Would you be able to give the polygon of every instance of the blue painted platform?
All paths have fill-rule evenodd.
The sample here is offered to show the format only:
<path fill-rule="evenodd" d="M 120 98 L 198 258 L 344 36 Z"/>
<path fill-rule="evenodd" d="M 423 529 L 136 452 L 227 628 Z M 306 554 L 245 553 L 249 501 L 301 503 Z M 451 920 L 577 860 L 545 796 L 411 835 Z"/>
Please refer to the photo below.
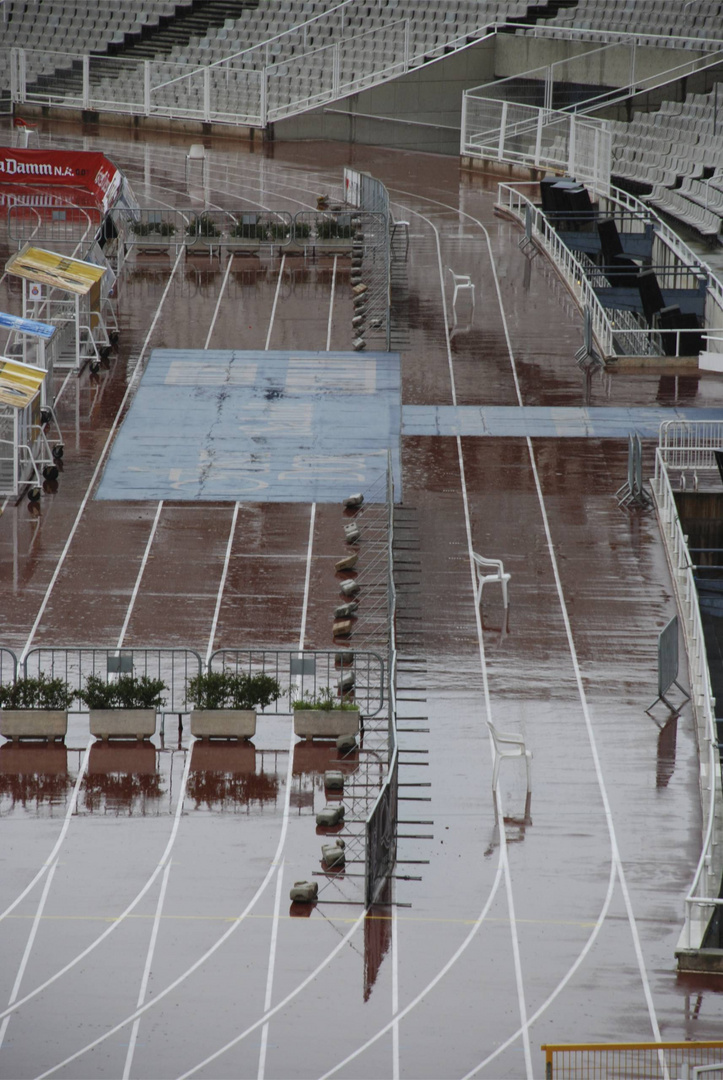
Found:
<path fill-rule="evenodd" d="M 400 365 L 397 353 L 163 350 L 154 350 L 127 416 L 113 446 L 96 498 L 108 500 L 208 500 L 296 502 L 337 502 L 355 490 L 377 490 L 383 501 L 388 449 L 392 452 L 396 499 L 401 499 L 400 435 L 401 421 Z"/>
<path fill-rule="evenodd" d="M 590 407 L 478 406 L 403 406 L 402 411 L 402 433 L 406 436 L 459 436 L 581 438 L 626 438 L 631 433 L 647 439 L 657 439 L 661 422 L 675 420 L 723 421 L 723 408 Z"/>

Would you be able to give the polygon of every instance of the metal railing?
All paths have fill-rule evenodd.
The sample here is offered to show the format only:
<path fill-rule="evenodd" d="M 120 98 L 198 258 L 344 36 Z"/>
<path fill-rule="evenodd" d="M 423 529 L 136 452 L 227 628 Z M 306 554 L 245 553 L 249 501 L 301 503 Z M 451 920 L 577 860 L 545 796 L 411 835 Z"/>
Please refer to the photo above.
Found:
<path fill-rule="evenodd" d="M 42 673 L 51 678 L 61 678 L 77 693 L 82 690 L 89 675 L 95 675 L 109 682 L 119 675 L 124 674 L 162 679 L 166 686 L 160 711 L 166 713 L 185 713 L 190 711 L 186 696 L 188 681 L 202 672 L 203 666 L 200 654 L 193 649 L 169 647 L 143 647 L 123 648 L 83 646 L 64 647 L 38 646 L 29 650 L 22 666 L 23 677 L 37 676 Z M 75 711 L 85 711 L 85 707 L 79 702 Z"/>
<path fill-rule="evenodd" d="M 643 204 L 617 189 L 598 193 L 600 216 L 609 216 L 613 211 L 636 216 L 643 230 L 648 219 L 654 218 L 653 260 L 668 288 L 697 288 L 705 281 L 705 329 L 678 329 L 646 328 L 634 325 L 629 316 L 603 306 L 595 291 L 595 285 L 602 270 L 597 267 L 592 269 L 586 256 L 573 253 L 558 232 L 559 219 L 553 215 L 554 222 L 522 191 L 537 192 L 537 185 L 531 181 L 498 185 L 499 205 L 529 231 L 536 244 L 545 252 L 561 273 L 581 309 L 590 307 L 594 334 L 603 357 L 649 355 L 654 351 L 663 353 L 663 342 L 674 337 L 677 356 L 687 337 L 702 335 L 710 352 L 723 352 L 723 285 L 710 268 Z"/>
<path fill-rule="evenodd" d="M 555 109 L 580 115 L 666 86 L 721 63 L 723 59 L 723 49 L 720 42 L 711 41 L 711 50 L 702 56 L 694 55 L 688 50 L 666 48 L 661 57 L 668 59 L 670 65 L 649 75 L 642 74 L 638 56 L 638 39 L 622 34 L 623 40 L 610 40 L 610 36 L 601 31 L 598 44 L 582 40 L 586 50 L 548 64 L 478 86 L 464 92 L 471 97 L 504 99 L 519 105 L 543 106 L 545 110 Z M 600 72 L 607 63 L 616 73 L 616 83 L 599 92 L 589 92 L 581 98 L 581 87 L 588 83 L 591 64 Z M 565 27 L 572 41 L 581 33 L 572 27 Z M 559 28 L 540 27 L 545 33 L 559 32 Z M 655 47 L 661 44 L 661 38 L 654 38 L 648 43 Z M 664 45 L 671 46 L 669 37 Z M 687 54 L 687 58 L 681 61 L 680 57 Z"/>
<path fill-rule="evenodd" d="M 545 1054 L 545 1080 L 589 1080 L 602 1076 L 609 1080 L 625 1080 L 633 1077 L 637 1080 L 667 1080 L 684 1076 L 692 1079 L 701 1073 L 723 1077 L 723 1041 L 701 1040 L 697 1041 L 623 1042 L 566 1044 L 543 1044 L 541 1048 Z"/>
<path fill-rule="evenodd" d="M 723 854 L 717 833 L 717 810 L 722 805 L 721 772 L 716 723 L 704 635 L 692 562 L 679 517 L 674 493 L 669 478 L 669 459 L 677 454 L 676 469 L 683 454 L 689 464 L 694 455 L 704 461 L 711 452 L 708 446 L 696 448 L 670 445 L 675 439 L 669 427 L 660 437 L 670 444 L 656 449 L 655 475 L 651 483 L 661 531 L 667 554 L 683 631 L 688 661 L 690 688 L 697 730 L 700 765 L 700 781 L 704 828 L 703 845 L 692 883 L 685 900 L 685 924 L 679 947 L 687 950 L 700 948 L 709 921 L 715 907 L 723 902 L 718 898 L 723 867 Z M 723 424 L 718 429 L 723 435 Z"/>
<path fill-rule="evenodd" d="M 14 651 L 6 647 L 0 647 L 0 684 L 14 682 L 17 676 L 18 659 Z"/>
<path fill-rule="evenodd" d="M 388 461 L 386 494 L 387 532 L 386 554 L 387 558 L 388 618 L 389 643 L 388 648 L 388 767 L 383 786 L 367 818 L 365 828 L 365 905 L 369 906 L 376 902 L 396 862 L 396 846 L 398 794 L 398 751 L 396 717 L 396 673 L 397 665 L 396 642 L 396 592 L 393 573 L 393 543 L 394 488 L 392 462 L 389 454 Z"/>
<path fill-rule="evenodd" d="M 281 697 L 262 711 L 267 715 L 292 714 L 295 700 L 318 698 L 321 693 L 329 692 L 332 698 L 347 698 L 341 687 L 341 676 L 353 666 L 355 678 L 353 700 L 364 718 L 374 717 L 382 710 L 385 699 L 385 664 L 383 658 L 375 652 L 348 650 L 250 649 L 224 648 L 215 651 L 209 659 L 208 671 L 229 671 L 235 674 L 265 674 L 277 680 L 282 690 Z"/>
<path fill-rule="evenodd" d="M 463 96 L 460 155 L 515 162 L 531 168 L 561 170 L 581 181 L 593 183 L 601 190 L 609 188 L 612 159 L 612 138 L 608 122 L 591 118 L 580 119 L 569 113 L 490 97 L 480 97 L 472 90 Z"/>
<path fill-rule="evenodd" d="M 713 451 L 723 449 L 723 421 L 688 421 L 672 420 L 662 423 L 660 429 L 658 453 L 656 457 L 655 476 L 656 483 L 663 468 L 668 471 L 675 470 L 681 473 L 709 471 L 717 475 L 717 466 Z"/>
<path fill-rule="evenodd" d="M 346 33 L 331 21 L 334 13 L 342 13 L 353 0 L 345 0 L 342 4 L 278 35 L 210 63 L 133 60 L 81 53 L 69 54 L 50 50 L 0 49 L 0 61 L 13 103 L 194 120 L 264 128 L 270 123 L 376 85 L 491 36 L 493 25 L 471 27 L 460 36 L 422 45 L 416 53 L 412 43 L 412 22 L 405 17 L 374 25 L 370 30 Z M 309 45 L 314 23 L 318 27 L 326 19 L 336 40 L 313 49 Z"/>
<path fill-rule="evenodd" d="M 523 225 L 528 214 L 534 239 L 562 273 L 580 308 L 588 307 L 592 317 L 592 329 L 603 357 L 607 358 L 615 355 L 614 333 L 606 310 L 600 302 L 592 285 L 588 280 L 584 267 L 562 240 L 543 212 L 520 189 L 524 187 L 537 190 L 536 183 L 510 185 L 501 182 L 498 186 L 500 205 Z"/>
<path fill-rule="evenodd" d="M 74 248 L 88 241 L 95 233 L 102 220 L 102 212 L 98 206 L 70 206 L 66 208 L 39 208 L 17 204 L 7 207 L 7 227 L 9 240 L 20 245 L 31 240 L 37 244 L 61 246 L 68 244 Z"/>

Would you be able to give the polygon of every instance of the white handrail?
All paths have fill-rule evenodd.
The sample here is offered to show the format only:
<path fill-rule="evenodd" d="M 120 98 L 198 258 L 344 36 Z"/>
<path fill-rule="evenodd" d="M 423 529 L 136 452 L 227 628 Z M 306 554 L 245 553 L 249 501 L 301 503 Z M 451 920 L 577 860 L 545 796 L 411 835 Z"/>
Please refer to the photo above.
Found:
<path fill-rule="evenodd" d="M 719 845 L 713 842 L 716 817 L 716 805 L 722 800 L 721 776 L 715 715 L 705 643 L 696 587 L 686 538 L 683 534 L 663 452 L 660 446 L 656 451 L 655 476 L 651 483 L 655 496 L 661 531 L 669 558 L 671 573 L 678 603 L 688 659 L 691 694 L 699 735 L 699 750 L 701 773 L 705 763 L 709 793 L 708 803 L 702 807 L 707 819 L 701 852 L 692 882 L 685 899 L 685 917 L 684 938 L 687 949 L 700 947 L 700 940 L 694 946 L 691 934 L 694 908 L 714 907 L 719 889 L 721 872 L 721 858 L 716 856 Z M 701 741 L 707 744 L 707 755 Z M 703 883 L 704 870 L 708 876 Z M 704 894 L 699 894 L 702 885 Z"/>
<path fill-rule="evenodd" d="M 524 224 L 525 214 L 529 207 L 533 231 L 553 262 L 561 269 L 567 282 L 580 306 L 590 308 L 593 321 L 593 331 L 603 357 L 613 356 L 613 330 L 605 308 L 601 304 L 589 281 L 582 265 L 560 238 L 556 231 L 539 208 L 519 190 L 518 186 L 504 183 L 497 185 L 500 194 L 499 203 L 503 204 L 504 196 L 507 196 L 506 209 Z"/>

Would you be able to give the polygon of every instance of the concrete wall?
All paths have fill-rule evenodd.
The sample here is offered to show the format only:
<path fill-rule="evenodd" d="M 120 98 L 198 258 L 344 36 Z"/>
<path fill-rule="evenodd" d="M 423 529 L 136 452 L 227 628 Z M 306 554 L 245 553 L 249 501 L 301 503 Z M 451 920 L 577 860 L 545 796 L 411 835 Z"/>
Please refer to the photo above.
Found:
<path fill-rule="evenodd" d="M 455 155 L 459 153 L 462 97 L 464 91 L 492 79 L 494 71 L 494 38 L 490 38 L 454 55 L 409 73 L 390 83 L 361 92 L 335 104 L 274 125 L 274 136 L 282 140 L 315 139 L 319 138 L 389 146 Z"/>
<path fill-rule="evenodd" d="M 579 83 L 614 87 L 624 85 L 629 81 L 631 72 L 631 50 L 629 46 L 620 45 L 600 51 L 601 43 L 539 38 L 504 34 L 497 35 L 494 70 L 496 78 L 518 76 L 530 70 L 565 60 L 570 62 L 559 69 L 559 78 Z M 639 80 L 660 74 L 680 63 L 680 54 L 674 50 L 638 47 L 635 56 L 635 77 Z M 685 50 L 685 61 L 703 54 Z M 576 58 L 589 54 L 584 60 Z"/>

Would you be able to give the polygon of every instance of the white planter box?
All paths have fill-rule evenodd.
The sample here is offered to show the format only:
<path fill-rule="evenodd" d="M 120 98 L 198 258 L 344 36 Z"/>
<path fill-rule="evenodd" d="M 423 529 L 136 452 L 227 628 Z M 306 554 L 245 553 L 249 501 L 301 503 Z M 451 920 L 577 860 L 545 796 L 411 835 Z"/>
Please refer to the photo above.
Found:
<path fill-rule="evenodd" d="M 111 738 L 135 738 L 139 740 L 152 737 L 155 733 L 157 716 L 155 708 L 149 709 L 91 709 L 89 715 L 90 733 L 97 738 L 104 740 Z"/>
<path fill-rule="evenodd" d="M 199 709 L 191 711 L 191 734 L 199 739 L 211 737 L 249 739 L 255 735 L 256 729 L 256 710 L 224 709 Z"/>
<path fill-rule="evenodd" d="M 67 733 L 68 717 L 68 711 L 35 709 L 20 710 L 4 709 L 0 714 L 0 734 L 9 740 L 28 738 L 64 739 Z"/>
<path fill-rule="evenodd" d="M 342 735 L 357 735 L 359 731 L 359 710 L 337 709 L 326 710 L 322 709 L 303 709 L 294 711 L 294 733 L 309 740 L 315 738 L 337 738 Z"/>

